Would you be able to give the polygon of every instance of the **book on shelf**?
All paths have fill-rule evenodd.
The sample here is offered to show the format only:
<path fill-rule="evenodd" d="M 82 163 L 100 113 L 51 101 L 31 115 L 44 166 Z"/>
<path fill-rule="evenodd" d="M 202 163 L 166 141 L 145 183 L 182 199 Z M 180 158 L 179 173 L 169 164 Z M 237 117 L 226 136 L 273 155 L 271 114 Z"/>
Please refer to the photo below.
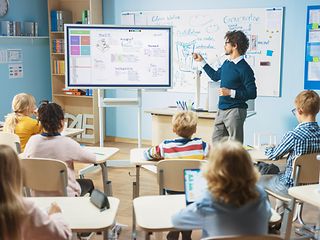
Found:
<path fill-rule="evenodd" d="M 64 53 L 64 39 L 53 39 L 52 42 L 52 52 L 55 53 Z"/>
<path fill-rule="evenodd" d="M 86 95 L 86 91 L 81 89 L 71 89 L 63 88 L 62 91 L 64 94 L 71 95 L 75 95 L 79 96 L 82 95 Z"/>
<path fill-rule="evenodd" d="M 52 68 L 52 73 L 55 74 L 64 74 L 65 72 L 65 61 L 63 60 L 53 60 L 52 65 L 53 65 Z"/>
<path fill-rule="evenodd" d="M 71 95 L 79 95 L 92 96 L 93 92 L 93 90 L 91 89 L 71 89 L 63 88 L 62 91 L 64 94 Z"/>
<path fill-rule="evenodd" d="M 51 31 L 54 32 L 63 32 L 64 30 L 64 24 L 68 23 L 72 23 L 72 12 L 67 10 L 51 10 L 50 14 L 51 24 Z"/>

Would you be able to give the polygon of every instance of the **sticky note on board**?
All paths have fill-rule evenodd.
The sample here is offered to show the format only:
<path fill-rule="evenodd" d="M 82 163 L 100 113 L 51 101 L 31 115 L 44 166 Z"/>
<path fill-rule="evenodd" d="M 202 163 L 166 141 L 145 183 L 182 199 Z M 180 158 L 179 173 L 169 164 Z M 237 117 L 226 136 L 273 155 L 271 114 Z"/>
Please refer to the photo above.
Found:
<path fill-rule="evenodd" d="M 318 29 L 319 28 L 319 24 L 317 23 L 312 23 L 312 29 Z"/>
<path fill-rule="evenodd" d="M 273 51 L 271 50 L 267 50 L 266 52 L 266 56 L 272 56 L 273 55 Z"/>
<path fill-rule="evenodd" d="M 313 62 L 313 57 L 311 56 L 307 56 L 307 59 L 305 59 L 309 62 Z"/>
<path fill-rule="evenodd" d="M 271 66 L 271 62 L 269 61 L 260 61 L 260 66 Z"/>
<path fill-rule="evenodd" d="M 313 57 L 313 62 L 319 62 L 319 57 Z"/>

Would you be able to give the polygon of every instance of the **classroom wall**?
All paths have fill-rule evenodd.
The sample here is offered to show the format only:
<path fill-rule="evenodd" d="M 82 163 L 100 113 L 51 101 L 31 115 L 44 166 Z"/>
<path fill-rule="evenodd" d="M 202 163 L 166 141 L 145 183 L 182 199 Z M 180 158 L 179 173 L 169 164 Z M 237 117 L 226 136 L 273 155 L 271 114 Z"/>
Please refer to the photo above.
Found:
<path fill-rule="evenodd" d="M 301 0 L 297 1 L 289 0 L 274 0 L 264 1 L 244 0 L 240 1 L 236 0 L 223 1 L 213 0 L 200 0 L 196 1 L 190 0 L 169 0 L 155 1 L 137 0 L 133 1 L 129 0 L 104 0 L 104 23 L 111 24 L 121 24 L 120 16 L 122 11 L 134 11 L 177 10 L 210 9 L 247 8 L 274 7 L 285 6 L 284 16 L 282 65 L 281 84 L 281 97 L 257 97 L 255 107 L 257 114 L 247 119 L 245 126 L 245 143 L 252 144 L 254 132 L 270 132 L 277 135 L 278 141 L 285 132 L 295 127 L 297 122 L 290 110 L 294 107 L 293 102 L 296 95 L 303 89 L 304 77 L 305 26 L 306 24 L 306 9 L 308 5 L 315 5 L 319 4 L 319 0 Z M 137 138 L 137 111 L 133 108 L 120 108 L 112 109 L 113 113 L 108 115 L 109 109 L 107 112 L 107 135 L 128 138 Z M 184 100 L 193 99 L 193 94 L 189 94 L 156 92 L 145 92 L 143 95 L 143 109 L 151 108 L 166 107 L 170 105 L 174 105 L 176 100 L 180 99 Z M 142 122 L 142 135 L 143 139 L 151 139 L 151 118 L 148 114 L 144 114 Z M 117 97 L 134 97 L 136 92 L 125 90 L 117 90 L 112 94 Z"/>
<path fill-rule="evenodd" d="M 303 89 L 304 69 L 304 56 L 306 9 L 307 5 L 315 5 L 319 4 L 318 0 L 270 0 L 266 2 L 250 0 L 239 1 L 235 0 L 224 1 L 210 0 L 179 0 L 171 1 L 167 0 L 157 1 L 135 0 L 103 0 L 104 23 L 111 24 L 120 24 L 120 14 L 124 11 L 151 10 L 184 10 L 218 8 L 218 9 L 284 6 L 285 10 L 283 38 L 283 52 L 281 82 L 281 97 L 258 97 L 256 101 L 256 115 L 248 119 L 245 124 L 245 140 L 246 144 L 252 144 L 254 132 L 271 132 L 276 134 L 279 138 L 298 123 L 290 111 L 293 107 L 294 97 Z M 17 92 L 27 92 L 33 94 L 38 101 L 45 98 L 51 99 L 50 69 L 49 58 L 49 40 L 10 40 L 0 38 L 0 49 L 22 49 L 23 57 L 24 77 L 20 79 L 8 79 L 8 64 L 0 64 L 0 84 L 4 90 L 0 95 L 0 122 L 9 111 L 11 111 L 11 99 Z M 48 35 L 47 2 L 42 0 L 11 1 L 8 13 L 4 17 L 0 17 L 0 20 L 26 20 L 39 22 L 39 35 Z M 107 116 L 106 131 L 107 135 L 128 138 L 137 138 L 137 108 L 115 108 L 107 110 Z M 166 107 L 174 104 L 177 99 L 187 100 L 193 98 L 193 94 L 154 92 L 144 92 L 143 97 L 143 109 Z M 151 117 L 147 114 L 143 114 L 142 125 L 142 138 L 151 140 Z M 107 92 L 107 97 L 135 97 L 135 91 L 121 90 L 111 90 Z"/>
<path fill-rule="evenodd" d="M 39 101 L 42 99 L 51 99 L 50 69 L 49 58 L 49 39 L 8 39 L 0 38 L 0 50 L 7 49 L 22 49 L 23 57 L 23 64 L 24 74 L 23 78 L 13 79 L 9 79 L 8 64 L 0 64 L 0 84 L 1 88 L 0 99 L 0 121 L 3 121 L 5 115 L 11 111 L 11 100 L 16 93 L 23 92 L 29 93 L 35 96 L 36 100 Z M 29 21 L 37 21 L 38 23 L 39 35 L 44 36 L 42 35 L 48 36 L 48 26 L 47 1 L 41 0 L 17 0 L 13 1 L 9 1 L 9 8 L 8 12 L 5 16 L 0 17 L 0 21 L 4 20 Z"/>

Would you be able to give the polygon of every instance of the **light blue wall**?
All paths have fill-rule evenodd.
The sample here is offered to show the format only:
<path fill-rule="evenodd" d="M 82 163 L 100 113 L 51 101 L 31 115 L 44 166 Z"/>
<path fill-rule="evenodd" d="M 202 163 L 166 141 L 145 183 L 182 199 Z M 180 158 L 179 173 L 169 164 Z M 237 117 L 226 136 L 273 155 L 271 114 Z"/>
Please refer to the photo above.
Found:
<path fill-rule="evenodd" d="M 11 101 L 14 95 L 20 92 L 25 92 L 34 95 L 37 101 L 44 99 L 51 99 L 50 69 L 49 56 L 49 40 L 13 39 L 6 39 L 0 38 L 0 49 L 22 49 L 24 74 L 23 78 L 15 79 L 9 79 L 8 64 L 0 64 L 0 84 L 1 88 L 0 99 L 0 120 L 1 122 L 6 114 L 11 111 Z M 5 16 L 0 17 L 0 21 L 4 20 L 19 21 L 34 21 L 38 22 L 39 34 L 48 36 L 48 26 L 47 1 L 41 0 L 17 0 L 8 2 L 10 3 L 8 12 Z"/>
<path fill-rule="evenodd" d="M 257 114 L 246 121 L 245 126 L 245 142 L 252 145 L 254 132 L 271 132 L 277 134 L 278 138 L 298 123 L 290 111 L 293 107 L 293 101 L 298 92 L 303 91 L 304 67 L 304 53 L 305 37 L 306 9 L 308 5 L 319 5 L 319 0 L 271 0 L 267 1 L 249 0 L 244 0 L 240 1 L 236 0 L 223 1 L 213 0 L 174 0 L 149 1 L 143 0 L 104 0 L 105 23 L 111 23 L 120 24 L 120 16 L 122 11 L 173 10 L 212 9 L 245 8 L 273 7 L 285 6 L 283 41 L 283 53 L 281 83 L 281 97 L 258 97 L 256 101 L 256 108 Z M 115 110 L 113 115 L 107 113 L 107 135 L 130 138 L 136 138 L 137 130 L 136 110 L 128 108 L 120 108 Z M 143 93 L 143 109 L 150 108 L 165 107 L 169 105 L 173 105 L 177 99 L 192 99 L 194 95 L 188 94 L 166 93 Z M 143 119 L 143 139 L 151 139 L 151 119 L 149 115 L 144 114 Z M 121 90 L 113 94 L 118 97 L 126 97 L 134 95 L 133 92 Z"/>
<path fill-rule="evenodd" d="M 283 49 L 281 97 L 258 97 L 256 104 L 257 115 L 248 119 L 245 125 L 246 143 L 251 144 L 254 132 L 272 132 L 279 136 L 296 125 L 296 121 L 290 112 L 295 95 L 303 89 L 304 69 L 304 55 L 306 10 L 306 6 L 319 4 L 319 0 L 270 0 L 266 2 L 255 0 L 231 0 L 227 1 L 207 0 L 169 0 L 154 1 L 138 0 L 103 0 L 104 22 L 110 24 L 120 24 L 120 15 L 122 11 L 149 10 L 177 10 L 208 9 L 246 8 L 284 6 L 285 10 L 283 42 Z M 48 40 L 8 40 L 0 39 L 0 49 L 6 49 L 13 48 L 22 49 L 23 55 L 24 77 L 20 79 L 8 79 L 8 64 L 0 64 L 0 85 L 2 89 L 0 96 L 0 120 L 10 111 L 11 99 L 17 92 L 27 92 L 33 94 L 38 101 L 44 98 L 51 98 L 49 54 L 49 45 Z M 8 14 L 0 19 L 1 20 L 35 21 L 39 22 L 39 35 L 48 35 L 47 2 L 42 0 L 16 0 L 11 2 Z M 137 138 L 137 114 L 134 108 L 107 109 L 107 135 L 130 138 Z M 143 109 L 162 107 L 174 104 L 177 98 L 186 100 L 194 98 L 192 94 L 148 92 L 143 94 Z M 144 113 L 143 120 L 143 139 L 151 139 L 151 117 Z M 126 91 L 109 91 L 107 96 L 124 97 L 135 96 L 134 91 Z"/>

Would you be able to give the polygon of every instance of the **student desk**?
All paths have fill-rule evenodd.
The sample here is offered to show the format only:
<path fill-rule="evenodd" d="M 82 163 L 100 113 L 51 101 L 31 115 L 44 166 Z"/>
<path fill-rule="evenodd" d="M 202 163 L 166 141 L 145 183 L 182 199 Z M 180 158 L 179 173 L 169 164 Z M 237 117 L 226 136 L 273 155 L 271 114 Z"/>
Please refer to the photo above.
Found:
<path fill-rule="evenodd" d="M 293 215 L 295 206 L 294 202 L 296 201 L 294 200 L 299 200 L 312 205 L 316 207 L 320 208 L 320 185 L 318 184 L 311 184 L 313 185 L 308 185 L 292 187 L 288 189 L 288 193 L 295 199 L 290 203 L 290 209 L 293 209 L 289 212 L 288 216 L 286 230 L 285 235 L 285 239 L 290 239 Z"/>
<path fill-rule="evenodd" d="M 31 200 L 35 202 L 36 206 L 44 210 L 48 209 L 52 202 L 56 202 L 61 208 L 63 217 L 70 227 L 74 232 L 95 232 L 106 231 L 115 223 L 115 219 L 117 212 L 119 204 L 119 199 L 112 197 L 108 197 L 110 208 L 103 211 L 102 212 L 91 203 L 89 197 L 32 197 Z M 104 239 L 107 239 L 107 234 L 105 234 Z"/>
<path fill-rule="evenodd" d="M 320 208 L 320 185 L 318 184 L 311 184 L 313 185 L 309 185 L 293 187 L 289 188 L 288 192 L 289 194 L 290 195 L 296 199 L 297 199 L 310 204 L 319 208 Z"/>
<path fill-rule="evenodd" d="M 97 164 L 100 165 L 102 172 L 102 177 L 104 190 L 104 194 L 111 195 L 111 191 L 109 187 L 108 173 L 107 166 L 107 160 L 112 156 L 120 150 L 118 148 L 108 147 L 83 147 L 89 151 L 90 151 L 96 155 L 96 163 Z M 80 177 L 84 177 L 83 176 L 86 172 L 87 171 L 91 171 L 93 166 L 95 165 L 95 164 L 90 164 L 90 165 L 80 170 Z"/>
<path fill-rule="evenodd" d="M 104 191 L 107 195 L 110 193 L 109 188 L 109 184 L 107 166 L 107 160 L 112 156 L 120 150 L 118 148 L 108 147 L 83 147 L 86 149 L 91 152 L 95 154 L 96 158 L 96 163 L 94 164 L 90 164 L 86 167 L 80 170 L 80 178 L 83 178 L 83 176 L 87 170 L 87 169 L 91 170 L 95 165 L 99 165 L 101 167 L 102 175 L 102 179 L 103 183 Z M 24 154 L 22 153 L 18 156 L 22 159 L 24 158 Z"/>
<path fill-rule="evenodd" d="M 61 133 L 62 136 L 74 137 L 84 132 L 84 129 L 74 128 L 64 128 L 62 132 Z"/>
<path fill-rule="evenodd" d="M 172 130 L 172 116 L 177 112 L 177 108 L 160 108 L 158 109 L 150 109 L 145 111 L 146 113 L 150 113 L 152 118 L 152 145 L 157 145 L 165 139 L 173 139 L 178 137 Z M 198 116 L 197 133 L 196 131 L 195 137 L 199 137 L 203 139 L 203 140 L 207 142 L 211 142 L 212 136 L 214 119 L 216 118 L 216 112 L 196 112 Z"/>
<path fill-rule="evenodd" d="M 62 132 L 61 133 L 62 136 L 74 137 L 84 132 L 84 129 L 74 128 L 64 128 Z M 3 126 L 0 125 L 0 131 L 3 131 Z"/>
<path fill-rule="evenodd" d="M 136 186 L 134 190 L 134 196 L 137 197 L 139 196 L 140 184 L 140 170 L 141 166 L 156 166 L 158 162 L 159 161 L 150 161 L 144 160 L 144 157 L 143 152 L 148 148 L 134 148 L 136 149 L 131 149 L 130 154 L 130 163 L 136 167 Z M 250 149 L 252 150 L 247 150 L 254 161 L 270 161 L 264 154 L 264 150 L 260 149 Z"/>
<path fill-rule="evenodd" d="M 136 198 L 133 200 L 133 204 L 135 215 L 137 225 L 144 231 L 146 232 L 145 239 L 150 239 L 150 233 L 154 232 L 158 232 L 169 231 L 174 230 L 171 220 L 172 215 L 173 215 L 182 209 L 186 207 L 185 195 L 161 195 L 157 196 L 145 196 Z M 272 208 L 272 214 L 270 222 L 275 222 L 279 221 L 281 217 Z"/>

